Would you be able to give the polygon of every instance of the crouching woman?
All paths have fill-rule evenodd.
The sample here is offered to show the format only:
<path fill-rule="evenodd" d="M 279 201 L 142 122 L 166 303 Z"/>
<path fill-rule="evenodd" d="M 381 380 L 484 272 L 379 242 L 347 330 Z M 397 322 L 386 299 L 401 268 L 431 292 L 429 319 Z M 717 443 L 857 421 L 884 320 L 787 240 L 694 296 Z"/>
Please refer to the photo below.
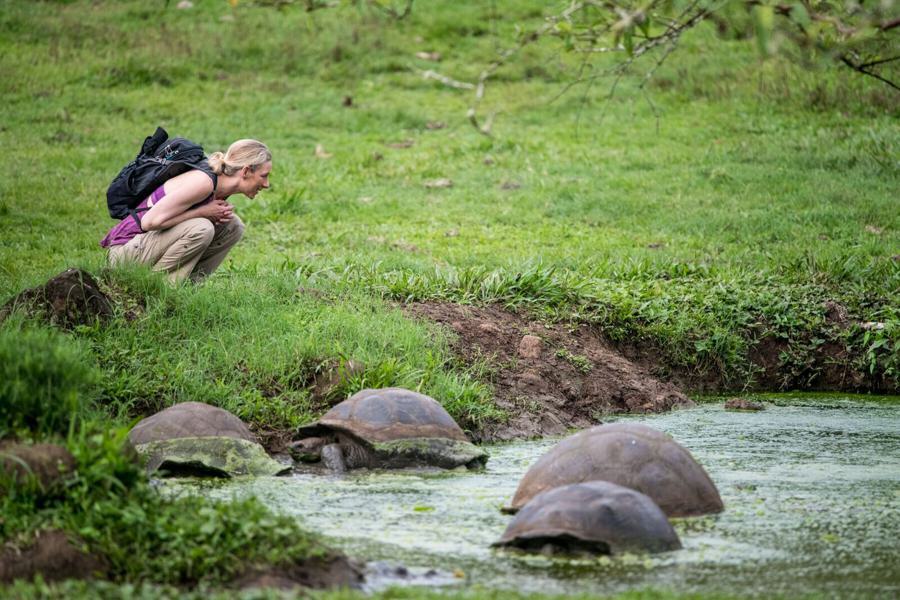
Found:
<path fill-rule="evenodd" d="M 262 142 L 247 139 L 234 142 L 226 153 L 216 152 L 209 156 L 208 161 L 213 175 L 194 169 L 168 180 L 137 206 L 138 219 L 126 218 L 110 230 L 100 245 L 108 249 L 110 264 L 115 265 L 129 262 L 150 265 L 153 270 L 166 272 L 171 283 L 179 283 L 187 279 L 196 282 L 211 274 L 222 262 L 229 251 L 242 237 L 244 226 L 227 199 L 238 192 L 252 199 L 260 190 L 270 187 L 268 178 L 272 168 L 272 154 Z"/>

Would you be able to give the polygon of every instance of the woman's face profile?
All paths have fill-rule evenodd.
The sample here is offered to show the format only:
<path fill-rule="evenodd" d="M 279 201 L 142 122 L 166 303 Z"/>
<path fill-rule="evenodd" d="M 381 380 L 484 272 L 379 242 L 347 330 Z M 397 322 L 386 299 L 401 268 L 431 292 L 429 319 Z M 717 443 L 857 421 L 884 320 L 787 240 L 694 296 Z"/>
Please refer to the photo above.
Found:
<path fill-rule="evenodd" d="M 272 162 L 268 161 L 260 165 L 254 172 L 247 168 L 242 177 L 240 188 L 241 193 L 250 198 L 254 198 L 260 189 L 265 189 L 269 188 L 269 182 L 268 178 L 272 169 Z"/>

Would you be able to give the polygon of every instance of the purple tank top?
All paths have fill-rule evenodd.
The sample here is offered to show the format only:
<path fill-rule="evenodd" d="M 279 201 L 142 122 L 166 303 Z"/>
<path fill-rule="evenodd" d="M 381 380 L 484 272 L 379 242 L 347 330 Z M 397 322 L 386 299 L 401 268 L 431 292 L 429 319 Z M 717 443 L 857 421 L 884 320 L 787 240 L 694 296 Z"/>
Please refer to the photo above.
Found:
<path fill-rule="evenodd" d="M 125 244 L 138 235 L 144 233 L 136 220 L 130 215 L 129 215 L 112 228 L 100 242 L 101 247 L 107 248 L 111 246 L 121 245 Z M 135 209 L 139 212 L 145 212 L 149 207 L 155 204 L 165 196 L 164 185 L 161 185 L 146 199 L 139 204 Z"/>
<path fill-rule="evenodd" d="M 100 246 L 106 248 L 111 246 L 124 245 L 138 235 L 145 233 L 135 218 L 130 215 L 112 228 L 100 242 Z M 146 212 L 151 206 L 157 204 L 165 197 L 166 193 L 164 189 L 164 185 L 160 185 L 148 198 L 143 201 L 136 207 L 136 212 L 141 213 Z M 206 199 L 190 207 L 189 210 L 207 203 L 212 200 L 214 194 L 210 194 Z"/>

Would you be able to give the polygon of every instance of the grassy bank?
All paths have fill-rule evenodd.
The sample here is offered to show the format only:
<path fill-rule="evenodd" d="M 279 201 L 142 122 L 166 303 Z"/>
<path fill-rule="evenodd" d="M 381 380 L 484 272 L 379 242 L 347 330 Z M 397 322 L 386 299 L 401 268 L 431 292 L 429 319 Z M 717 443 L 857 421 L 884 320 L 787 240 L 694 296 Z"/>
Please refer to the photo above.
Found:
<path fill-rule="evenodd" d="M 2 19 L 5 124 L 0 137 L 11 152 L 0 189 L 0 217 L 3 223 L 0 290 L 7 297 L 73 263 L 97 270 L 104 260 L 95 243 L 110 225 L 101 200 L 107 182 L 158 122 L 211 148 L 223 148 L 235 137 L 254 135 L 270 143 L 276 155 L 275 188 L 257 201 L 235 200 L 249 232 L 214 286 L 287 290 L 292 283 L 337 290 L 363 305 L 375 297 L 504 302 L 599 324 L 613 340 L 640 340 L 662 350 L 661 359 L 676 369 L 718 374 L 731 389 L 760 383 L 751 350 L 764 339 L 778 342 L 779 387 L 800 388 L 816 380 L 817 348 L 829 342 L 848 350 L 843 359 L 870 377 L 861 389 L 896 389 L 898 367 L 897 152 L 897 97 L 869 81 L 824 65 L 806 69 L 775 59 L 760 63 L 748 42 L 716 39 L 711 30 L 698 30 L 652 80 L 649 102 L 627 78 L 610 101 L 606 80 L 551 101 L 571 79 L 577 60 L 548 44 L 534 46 L 491 81 L 485 111 L 498 110 L 493 139 L 480 135 L 463 120 L 472 95 L 420 77 L 430 67 L 461 80 L 472 80 L 494 51 L 512 39 L 513 28 L 539 22 L 542 10 L 523 2 L 503 3 L 496 19 L 485 9 L 428 8 L 398 23 L 367 7 L 312 12 L 209 1 L 188 10 L 162 10 L 134 3 L 5 3 Z M 827 301 L 847 309 L 847 323 L 831 323 Z M 439 64 L 415 57 L 422 49 L 441 53 Z M 426 181 L 451 178 L 452 188 L 428 189 Z M 290 366 L 266 365 L 269 378 L 281 377 Z M 359 331 L 351 345 L 369 345 L 368 333 Z M 374 311 L 390 321 L 389 307 Z M 320 143 L 328 159 L 313 154 Z M 859 323 L 884 323 L 868 331 Z"/>

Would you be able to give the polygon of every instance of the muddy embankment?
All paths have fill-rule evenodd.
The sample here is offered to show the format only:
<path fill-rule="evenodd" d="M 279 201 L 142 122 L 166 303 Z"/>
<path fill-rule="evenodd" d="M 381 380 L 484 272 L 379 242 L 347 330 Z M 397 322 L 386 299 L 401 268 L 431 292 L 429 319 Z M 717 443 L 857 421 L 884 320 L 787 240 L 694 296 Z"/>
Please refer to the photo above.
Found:
<path fill-rule="evenodd" d="M 513 313 L 495 305 L 472 306 L 443 302 L 424 302 L 398 305 L 408 316 L 448 328 L 454 335 L 453 350 L 466 366 L 481 362 L 486 368 L 498 407 L 509 416 L 504 422 L 460 423 L 476 441 L 497 441 L 558 435 L 602 421 L 604 415 L 619 413 L 660 412 L 692 404 L 686 393 L 738 393 L 746 391 L 816 391 L 897 392 L 897 381 L 886 382 L 859 370 L 844 345 L 827 340 L 806 357 L 807 365 L 788 364 L 782 358 L 790 349 L 788 341 L 765 338 L 753 346 L 748 357 L 755 370 L 752 387 L 740 382 L 726 381 L 717 369 L 699 372 L 667 363 L 665 351 L 641 339 L 613 344 L 597 326 L 563 322 L 547 323 L 525 313 Z M 0 322 L 16 306 L 28 306 L 30 310 L 65 328 L 113 317 L 112 302 L 89 273 L 71 268 L 37 288 L 26 290 L 0 308 Z M 282 451 L 292 431 L 256 431 L 269 451 Z M 840 329 L 850 326 L 846 313 L 836 305 L 828 310 L 827 326 Z M 308 382 L 314 397 L 325 388 L 341 383 L 317 378 Z M 348 374 L 353 374 L 360 365 L 352 365 Z"/>
<path fill-rule="evenodd" d="M 754 347 L 749 357 L 758 372 L 753 386 L 748 389 L 737 388 L 715 372 L 697 373 L 666 364 L 662 349 L 635 342 L 612 344 L 598 328 L 583 324 L 546 323 L 524 314 L 510 312 L 496 306 L 481 307 L 428 302 L 404 305 L 403 310 L 412 317 L 436 323 L 449 329 L 454 335 L 453 351 L 467 364 L 485 361 L 498 406 L 510 416 L 507 422 L 468 427 L 477 441 L 494 441 L 562 434 L 568 429 L 586 427 L 601 421 L 604 415 L 631 412 L 660 412 L 693 404 L 685 393 L 738 393 L 744 391 L 785 391 L 791 388 L 791 373 L 785 373 L 779 358 L 788 342 L 765 340 Z M 806 391 L 879 391 L 880 384 L 867 379 L 865 374 L 854 370 L 847 350 L 832 342 L 818 348 L 816 374 L 802 389 Z"/>

